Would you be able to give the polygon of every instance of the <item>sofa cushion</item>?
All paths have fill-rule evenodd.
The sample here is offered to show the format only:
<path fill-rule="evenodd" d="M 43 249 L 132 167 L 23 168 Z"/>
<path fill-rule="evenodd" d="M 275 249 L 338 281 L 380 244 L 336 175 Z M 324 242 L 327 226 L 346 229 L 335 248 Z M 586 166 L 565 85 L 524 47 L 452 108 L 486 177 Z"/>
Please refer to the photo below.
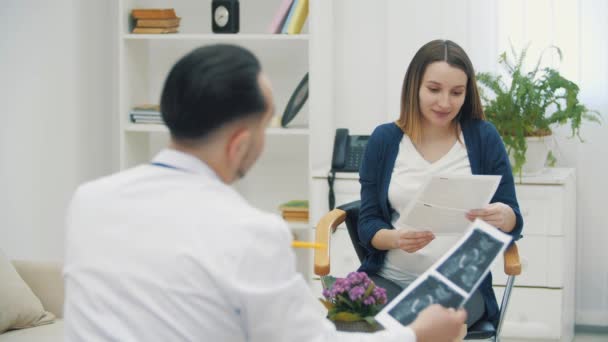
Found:
<path fill-rule="evenodd" d="M 32 328 L 8 331 L 3 334 L 0 334 L 0 342 L 34 342 L 32 341 L 41 342 L 62 342 L 64 339 L 64 329 L 63 320 L 59 319 L 54 322 L 54 323 Z"/>
<path fill-rule="evenodd" d="M 0 253 L 0 333 L 10 329 L 18 329 L 36 326 L 52 322 L 54 318 L 53 314 L 46 312 L 43 307 L 40 301 L 20 276 L 1 250 Z"/>

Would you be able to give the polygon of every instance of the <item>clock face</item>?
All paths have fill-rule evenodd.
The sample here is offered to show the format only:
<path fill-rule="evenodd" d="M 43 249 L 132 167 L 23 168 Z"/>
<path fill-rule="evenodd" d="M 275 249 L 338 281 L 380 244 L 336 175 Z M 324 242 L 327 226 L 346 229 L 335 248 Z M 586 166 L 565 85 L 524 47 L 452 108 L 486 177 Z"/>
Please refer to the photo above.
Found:
<path fill-rule="evenodd" d="M 229 12 L 228 10 L 225 6 L 221 5 L 215 9 L 214 15 L 214 19 L 218 27 L 225 27 L 229 20 Z"/>

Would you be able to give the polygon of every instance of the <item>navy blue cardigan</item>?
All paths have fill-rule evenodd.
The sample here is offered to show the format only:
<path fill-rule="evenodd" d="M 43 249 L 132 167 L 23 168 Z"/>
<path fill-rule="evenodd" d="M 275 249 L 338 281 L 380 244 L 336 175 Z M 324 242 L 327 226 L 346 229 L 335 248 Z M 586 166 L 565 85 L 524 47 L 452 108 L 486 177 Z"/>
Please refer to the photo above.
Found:
<path fill-rule="evenodd" d="M 388 191 L 392 173 L 403 134 L 402 130 L 394 123 L 387 123 L 377 127 L 372 134 L 368 142 L 360 170 L 361 196 L 361 204 L 358 228 L 359 238 L 367 254 L 359 270 L 372 274 L 377 273 L 383 265 L 387 251 L 378 250 L 372 246 L 371 241 L 376 232 L 383 228 L 393 228 L 390 222 L 392 209 L 389 204 L 388 197 Z M 507 153 L 498 132 L 492 124 L 486 121 L 478 120 L 469 120 L 461 123 L 461 126 L 471 168 L 473 174 L 496 175 L 502 175 L 500 184 L 491 202 L 501 202 L 510 206 L 514 211 L 516 218 L 516 226 L 510 234 L 517 240 L 521 237 L 523 222 L 516 197 L 513 177 Z M 479 286 L 480 291 L 484 298 L 486 311 L 484 318 L 496 323 L 498 311 L 498 307 L 492 287 L 492 279 L 490 273 Z"/>

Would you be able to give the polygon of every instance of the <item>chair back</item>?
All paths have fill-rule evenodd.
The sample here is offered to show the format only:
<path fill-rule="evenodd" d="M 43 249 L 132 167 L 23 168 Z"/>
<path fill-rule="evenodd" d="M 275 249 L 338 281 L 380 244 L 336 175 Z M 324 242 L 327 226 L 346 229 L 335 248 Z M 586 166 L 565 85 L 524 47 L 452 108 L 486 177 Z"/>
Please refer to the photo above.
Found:
<path fill-rule="evenodd" d="M 360 262 L 363 262 L 366 252 L 361 243 L 359 238 L 358 231 L 358 225 L 360 205 L 361 201 L 357 200 L 352 202 L 344 204 L 337 208 L 346 212 L 346 217 L 345 222 L 348 232 L 350 238 L 353 246 L 355 250 Z"/>

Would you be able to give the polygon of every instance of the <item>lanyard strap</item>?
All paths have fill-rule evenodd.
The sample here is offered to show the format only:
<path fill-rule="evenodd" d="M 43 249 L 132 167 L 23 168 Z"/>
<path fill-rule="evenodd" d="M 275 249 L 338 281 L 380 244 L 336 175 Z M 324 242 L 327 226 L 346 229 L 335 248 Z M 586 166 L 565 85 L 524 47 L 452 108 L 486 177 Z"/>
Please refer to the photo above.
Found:
<path fill-rule="evenodd" d="M 182 170 L 172 165 L 159 162 L 152 162 L 149 164 L 165 168 L 177 170 Z"/>

